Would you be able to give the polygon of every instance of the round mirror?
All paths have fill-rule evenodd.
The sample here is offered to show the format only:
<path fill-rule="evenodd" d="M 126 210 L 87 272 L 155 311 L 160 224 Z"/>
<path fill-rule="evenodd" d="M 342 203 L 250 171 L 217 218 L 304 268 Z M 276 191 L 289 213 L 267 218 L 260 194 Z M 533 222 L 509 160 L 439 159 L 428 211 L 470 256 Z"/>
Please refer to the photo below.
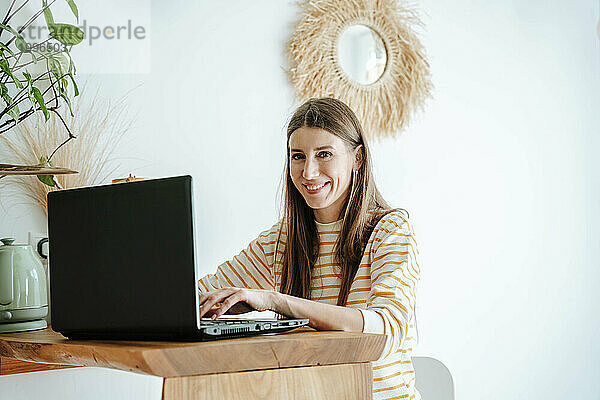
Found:
<path fill-rule="evenodd" d="M 338 57 L 342 68 L 347 75 L 353 80 L 364 85 L 368 85 L 377 81 L 381 76 L 385 69 L 387 58 L 385 47 L 383 41 L 378 33 L 364 25 L 353 25 L 346 29 L 342 34 L 338 43 Z"/>

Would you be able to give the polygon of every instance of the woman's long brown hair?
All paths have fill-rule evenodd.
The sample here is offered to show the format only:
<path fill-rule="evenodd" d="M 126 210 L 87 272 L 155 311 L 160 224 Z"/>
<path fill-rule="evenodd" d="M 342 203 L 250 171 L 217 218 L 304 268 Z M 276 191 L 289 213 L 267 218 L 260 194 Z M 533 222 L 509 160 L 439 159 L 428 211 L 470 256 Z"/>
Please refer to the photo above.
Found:
<path fill-rule="evenodd" d="M 290 169 L 290 152 L 289 143 L 292 133 L 299 128 L 304 127 L 320 128 L 342 139 L 351 151 L 362 145 L 362 163 L 357 172 L 353 173 L 351 186 L 340 216 L 343 221 L 341 231 L 334 247 L 334 261 L 340 265 L 339 275 L 341 283 L 337 304 L 341 306 L 345 305 L 365 248 L 372 231 L 381 217 L 393 210 L 382 197 L 374 182 L 371 165 L 370 151 L 364 139 L 364 133 L 359 121 L 352 110 L 342 102 L 333 98 L 315 98 L 307 101 L 296 110 L 288 123 L 287 132 L 287 152 L 285 165 L 284 210 L 281 225 L 285 224 L 287 235 L 285 249 L 282 260 L 281 292 L 310 300 L 311 292 L 311 269 L 318 259 L 319 247 L 319 239 L 313 212 L 291 180 Z M 280 243 L 278 237 L 275 256 Z M 280 235 L 284 227 L 280 226 Z"/>

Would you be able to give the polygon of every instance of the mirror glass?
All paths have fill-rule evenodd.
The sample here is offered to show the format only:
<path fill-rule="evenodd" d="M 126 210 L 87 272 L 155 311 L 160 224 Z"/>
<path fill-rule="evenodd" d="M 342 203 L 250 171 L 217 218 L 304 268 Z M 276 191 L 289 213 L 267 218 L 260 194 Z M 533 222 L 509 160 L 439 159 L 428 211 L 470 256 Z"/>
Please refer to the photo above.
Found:
<path fill-rule="evenodd" d="M 353 25 L 346 29 L 342 34 L 338 43 L 338 57 L 342 68 L 347 75 L 353 80 L 361 84 L 366 85 L 374 83 L 380 78 L 384 71 L 387 59 L 384 43 L 379 34 L 370 28 L 364 25 Z"/>

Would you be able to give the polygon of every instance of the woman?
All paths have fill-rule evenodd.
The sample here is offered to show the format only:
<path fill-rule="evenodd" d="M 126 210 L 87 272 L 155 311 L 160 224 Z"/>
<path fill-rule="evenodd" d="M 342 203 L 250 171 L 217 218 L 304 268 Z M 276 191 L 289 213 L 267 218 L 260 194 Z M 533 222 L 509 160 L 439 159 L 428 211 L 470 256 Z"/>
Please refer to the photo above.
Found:
<path fill-rule="evenodd" d="M 386 334 L 388 338 L 382 358 L 373 363 L 373 390 L 375 399 L 421 399 L 414 386 L 415 377 L 411 361 L 411 354 L 415 339 L 415 291 L 420 271 L 417 261 L 417 249 L 412 228 L 400 209 L 391 209 L 377 190 L 372 175 L 370 155 L 360 123 L 350 108 L 340 101 L 332 98 L 309 99 L 298 108 L 288 124 L 284 215 L 281 221 L 265 231 L 237 256 L 219 266 L 216 273 L 199 280 L 200 315 L 216 318 L 224 314 L 249 311 L 248 306 L 259 311 L 269 310 L 294 318 L 308 318 L 312 327 L 318 330 L 338 330 Z"/>

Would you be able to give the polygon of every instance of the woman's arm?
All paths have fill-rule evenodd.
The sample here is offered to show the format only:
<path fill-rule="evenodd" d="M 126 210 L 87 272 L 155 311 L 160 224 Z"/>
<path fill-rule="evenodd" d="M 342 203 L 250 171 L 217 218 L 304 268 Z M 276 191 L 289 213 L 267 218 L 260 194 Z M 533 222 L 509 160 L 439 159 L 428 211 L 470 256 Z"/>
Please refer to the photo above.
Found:
<path fill-rule="evenodd" d="M 260 311 L 270 310 L 291 318 L 308 318 L 310 321 L 309 325 L 318 330 L 336 330 L 356 332 L 363 332 L 363 317 L 361 312 L 357 309 L 321 303 L 292 296 L 269 290 L 263 290 L 236 288 L 225 288 L 206 293 L 200 293 L 200 316 L 209 315 L 215 319 L 227 312 L 232 307 L 241 302 L 245 303 L 254 309 Z"/>
<path fill-rule="evenodd" d="M 382 218 L 379 226 L 375 228 L 373 242 L 369 257 L 371 264 L 371 290 L 367 304 L 367 310 L 379 315 L 384 326 L 384 331 L 388 337 L 383 355 L 384 358 L 398 350 L 408 337 L 408 332 L 414 323 L 415 315 L 416 287 L 420 277 L 420 268 L 417 260 L 418 252 L 413 230 L 410 224 L 402 216 L 399 212 L 393 212 Z"/>
<path fill-rule="evenodd" d="M 331 305 L 274 292 L 274 311 L 292 318 L 310 318 L 310 326 L 318 330 L 337 330 L 355 332 L 363 332 L 363 317 L 361 312 L 357 309 L 335 305 Z"/>

